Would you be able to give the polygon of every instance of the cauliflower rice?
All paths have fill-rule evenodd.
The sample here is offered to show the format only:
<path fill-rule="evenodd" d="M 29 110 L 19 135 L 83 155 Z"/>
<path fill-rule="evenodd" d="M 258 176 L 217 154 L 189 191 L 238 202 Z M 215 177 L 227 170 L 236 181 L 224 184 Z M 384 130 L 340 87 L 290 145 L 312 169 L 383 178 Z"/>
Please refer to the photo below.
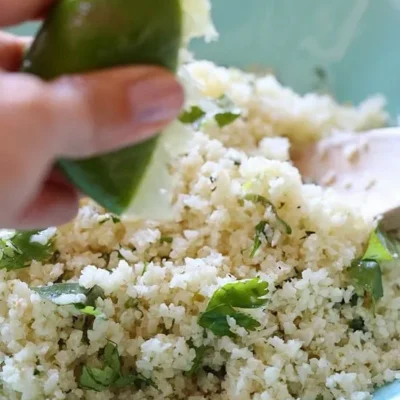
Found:
<path fill-rule="evenodd" d="M 318 139 L 342 129 L 356 131 L 383 126 L 387 120 L 382 98 L 373 98 L 356 107 L 338 105 L 330 97 L 313 94 L 300 96 L 283 86 L 271 75 L 259 77 L 233 69 L 218 67 L 208 61 L 191 61 L 181 67 L 180 75 L 188 90 L 187 108 L 206 96 L 214 99 L 226 94 L 242 112 L 240 118 L 222 128 L 212 121 L 191 132 L 192 136 L 184 154 L 173 160 L 171 171 L 175 179 L 174 222 L 145 220 L 119 222 L 90 201 L 83 202 L 77 218 L 68 225 L 36 235 L 34 240 L 42 244 L 53 238 L 58 253 L 51 263 L 32 262 L 28 268 L 16 271 L 0 270 L 0 399 L 49 399 L 88 400 L 130 399 L 247 400 L 332 399 L 367 400 L 376 387 L 400 377 L 400 275 L 393 267 L 383 269 L 384 296 L 376 305 L 375 314 L 358 302 L 353 302 L 354 289 L 349 283 L 346 270 L 352 261 L 361 254 L 374 225 L 344 203 L 331 191 L 302 183 L 299 173 L 290 163 L 289 146 Z M 198 318 L 217 289 L 227 283 L 257 276 L 269 284 L 267 306 L 248 312 L 261 324 L 258 329 L 248 332 L 227 318 L 234 337 L 219 337 L 198 325 Z M 141 388 L 129 387 L 98 392 L 80 389 L 77 377 L 83 364 L 100 366 L 100 354 L 109 341 L 116 344 L 125 370 L 131 368 L 155 383 Z M 103 317 L 93 318 L 81 315 L 62 298 L 56 303 L 44 300 L 31 288 L 57 282 L 76 282 L 88 289 L 97 285 L 104 290 L 104 299 L 97 299 L 96 305 Z M 209 20 L 209 1 L 184 0 L 187 37 L 216 34 Z M 245 187 L 270 200 L 283 220 L 291 227 L 292 233 L 287 235 L 276 229 L 277 216 L 270 207 L 239 201 Z M 253 258 L 248 250 L 253 246 L 255 225 L 266 220 L 266 234 Z M 196 375 L 188 376 L 196 357 L 196 348 L 207 348 Z M 355 318 L 363 318 L 365 330 L 353 330 L 349 325 Z M 191 57 L 183 50 L 182 59 Z"/>

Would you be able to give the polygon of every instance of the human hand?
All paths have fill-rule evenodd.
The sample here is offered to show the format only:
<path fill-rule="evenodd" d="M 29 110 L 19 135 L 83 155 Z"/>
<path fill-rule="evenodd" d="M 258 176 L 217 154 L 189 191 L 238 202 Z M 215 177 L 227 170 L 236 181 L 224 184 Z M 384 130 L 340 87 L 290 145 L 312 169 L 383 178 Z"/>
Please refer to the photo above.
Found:
<path fill-rule="evenodd" d="M 20 67 L 24 50 L 29 40 L 0 32 L 0 212 L 0 228 L 33 229 L 62 224 L 73 218 L 78 208 L 78 192 L 54 167 L 54 162 L 61 157 L 79 158 L 113 150 L 146 138 L 157 132 L 177 116 L 183 103 L 183 91 L 172 74 L 160 68 L 143 66 L 127 67 L 80 75 L 63 77 L 50 83 L 44 82 L 35 77 L 17 72 Z M 52 0 L 0 0 L 0 27 L 10 25 L 44 16 Z"/>

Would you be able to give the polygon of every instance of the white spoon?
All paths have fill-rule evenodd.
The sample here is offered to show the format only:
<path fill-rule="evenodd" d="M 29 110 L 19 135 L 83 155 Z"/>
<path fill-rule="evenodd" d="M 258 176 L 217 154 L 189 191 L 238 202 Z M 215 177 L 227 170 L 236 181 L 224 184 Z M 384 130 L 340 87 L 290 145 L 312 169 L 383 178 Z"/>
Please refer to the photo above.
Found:
<path fill-rule="evenodd" d="M 358 205 L 366 217 L 376 217 L 382 215 L 382 222 L 383 228 L 389 230 L 400 228 L 400 128 L 386 128 L 355 134 L 338 134 L 311 145 L 308 145 L 293 151 L 292 158 L 295 165 L 299 170 L 303 177 L 326 187 L 332 187 L 347 200 Z"/>

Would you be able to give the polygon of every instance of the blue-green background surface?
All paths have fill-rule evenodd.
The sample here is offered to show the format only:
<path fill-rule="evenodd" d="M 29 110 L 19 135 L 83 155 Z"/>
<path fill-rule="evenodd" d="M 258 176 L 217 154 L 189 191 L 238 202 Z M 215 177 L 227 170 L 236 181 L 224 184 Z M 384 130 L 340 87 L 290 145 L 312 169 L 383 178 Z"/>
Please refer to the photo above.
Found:
<path fill-rule="evenodd" d="M 358 103 L 370 95 L 381 93 L 388 99 L 388 109 L 395 120 L 400 111 L 400 0 L 213 0 L 213 17 L 220 35 L 220 41 L 206 45 L 201 41 L 195 42 L 193 49 L 198 57 L 210 59 L 220 64 L 245 68 L 256 66 L 271 68 L 276 72 L 280 81 L 301 93 L 315 89 L 317 83 L 316 68 L 326 71 L 329 88 L 339 101 Z M 376 392 L 374 400 L 400 400 L 400 382 L 396 382 Z M 11 29 L 15 32 L 26 35 L 32 35 L 37 28 L 37 24 L 28 24 Z"/>

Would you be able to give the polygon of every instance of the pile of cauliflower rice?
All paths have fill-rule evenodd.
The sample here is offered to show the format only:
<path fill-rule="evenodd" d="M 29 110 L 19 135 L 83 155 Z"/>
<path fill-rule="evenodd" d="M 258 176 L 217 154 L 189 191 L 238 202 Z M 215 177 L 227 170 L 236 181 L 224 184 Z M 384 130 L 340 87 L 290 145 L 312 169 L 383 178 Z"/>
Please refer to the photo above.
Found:
<path fill-rule="evenodd" d="M 400 273 L 394 268 L 383 268 L 384 296 L 377 303 L 374 312 L 354 297 L 354 287 L 350 285 L 346 270 L 354 259 L 360 256 L 375 223 L 365 220 L 332 192 L 310 184 L 304 185 L 298 171 L 290 162 L 289 147 L 327 136 L 339 130 L 356 131 L 383 126 L 387 121 L 383 99 L 373 98 L 356 107 L 338 105 L 329 96 L 313 94 L 300 96 L 281 84 L 271 75 L 258 77 L 237 70 L 218 67 L 207 61 L 188 61 L 190 56 L 183 51 L 182 58 L 186 60 L 179 73 L 188 88 L 187 110 L 203 97 L 211 101 L 226 95 L 240 112 L 234 120 L 222 127 L 212 118 L 202 124 L 186 124 L 192 135 L 185 152 L 171 162 L 170 168 L 175 184 L 173 221 L 121 221 L 88 200 L 84 201 L 75 220 L 66 226 L 48 230 L 34 238 L 40 243 L 53 242 L 54 253 L 49 262 L 32 261 L 28 267 L 18 270 L 0 269 L 0 400 L 68 399 L 109 400 L 113 399 L 262 400 L 362 400 L 371 399 L 374 388 L 400 377 Z M 199 317 L 206 309 L 213 294 L 226 284 L 256 277 L 269 284 L 264 307 L 242 311 L 259 322 L 255 330 L 245 330 L 234 318 L 226 317 L 232 335 L 220 336 L 199 325 Z M 83 366 L 104 368 L 104 348 L 110 344 L 117 348 L 122 371 L 137 374 L 140 384 L 104 387 L 99 392 L 85 388 L 78 382 Z M 83 314 L 67 298 L 57 303 L 42 298 L 33 288 L 61 282 L 79 283 L 82 288 L 101 288 L 104 294 L 95 301 L 96 316 Z M 192 36 L 213 35 L 208 1 L 183 0 Z M 262 196 L 274 205 L 241 200 L 245 192 Z M 278 228 L 278 218 L 290 227 L 290 234 Z M 257 237 L 255 227 L 264 220 L 263 233 Z M 362 330 L 354 327 L 354 320 L 363 322 Z"/>

